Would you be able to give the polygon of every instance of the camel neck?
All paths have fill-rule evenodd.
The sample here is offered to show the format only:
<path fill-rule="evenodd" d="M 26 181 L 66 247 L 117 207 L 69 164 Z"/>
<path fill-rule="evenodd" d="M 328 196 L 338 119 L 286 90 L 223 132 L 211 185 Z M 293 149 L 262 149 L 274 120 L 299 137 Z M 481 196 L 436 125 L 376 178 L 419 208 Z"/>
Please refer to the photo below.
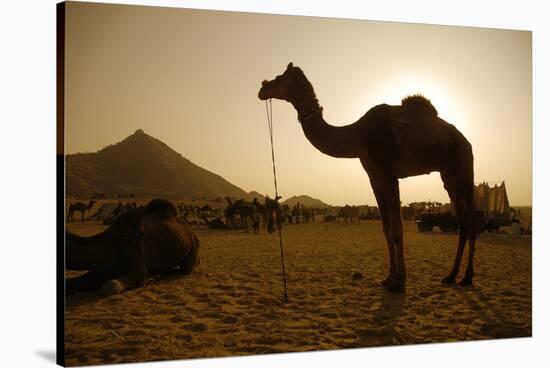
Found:
<path fill-rule="evenodd" d="M 306 137 L 318 150 L 330 156 L 340 158 L 355 158 L 359 157 L 359 142 L 360 136 L 357 124 L 353 124 L 339 127 L 330 125 L 324 120 L 321 107 L 318 111 L 313 111 L 310 115 L 306 115 L 301 121 L 302 128 Z"/>
<path fill-rule="evenodd" d="M 289 100 L 298 113 L 298 119 L 307 138 L 317 149 L 326 154 L 333 157 L 344 158 L 355 158 L 359 157 L 360 140 L 359 128 L 357 124 L 353 124 L 346 126 L 338 127 L 328 124 L 323 117 L 323 110 L 319 103 L 313 88 L 309 81 L 304 75 L 301 87 L 295 92 Z"/>

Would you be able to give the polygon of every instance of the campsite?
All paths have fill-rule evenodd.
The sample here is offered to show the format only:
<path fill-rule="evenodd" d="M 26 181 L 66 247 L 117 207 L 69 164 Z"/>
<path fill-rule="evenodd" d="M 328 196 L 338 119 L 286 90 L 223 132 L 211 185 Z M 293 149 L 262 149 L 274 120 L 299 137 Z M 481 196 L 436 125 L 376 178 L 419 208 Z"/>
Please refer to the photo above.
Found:
<path fill-rule="evenodd" d="M 204 227 L 193 228 L 201 241 L 201 265 L 191 276 L 167 276 L 149 280 L 144 286 L 115 296 L 105 297 L 89 292 L 67 296 L 67 364 L 74 365 L 207 357 L 409 344 L 531 336 L 531 237 L 484 232 L 478 237 L 476 279 L 471 289 L 445 285 L 440 282 L 450 267 L 456 246 L 456 233 L 431 232 L 420 234 L 413 221 L 405 221 L 406 258 L 409 275 L 406 294 L 386 292 L 379 284 L 387 269 L 387 257 L 380 220 L 366 220 L 359 223 L 325 222 L 318 218 L 315 222 L 283 226 L 289 302 L 284 303 L 277 235 L 261 230 L 258 235 L 239 230 L 210 230 Z M 66 225 L 69 230 L 81 235 L 92 235 L 107 227 L 99 221 L 75 221 Z M 75 271 L 68 271 L 68 276 L 77 275 Z"/>
<path fill-rule="evenodd" d="M 68 366 L 293 352 L 495 339 L 532 336 L 532 281 L 531 58 L 531 34 L 517 31 L 211 11 L 69 3 L 66 9 L 66 67 L 64 144 L 58 161 L 64 170 L 60 219 L 66 238 L 57 247 L 64 273 L 64 357 Z"/>

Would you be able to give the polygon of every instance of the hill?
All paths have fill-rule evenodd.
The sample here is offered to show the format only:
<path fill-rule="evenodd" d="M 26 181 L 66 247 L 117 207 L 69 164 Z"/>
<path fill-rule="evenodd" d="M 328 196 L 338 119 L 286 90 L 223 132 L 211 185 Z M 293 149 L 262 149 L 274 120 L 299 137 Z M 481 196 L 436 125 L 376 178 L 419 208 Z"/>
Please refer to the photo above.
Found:
<path fill-rule="evenodd" d="M 66 191 L 69 196 L 77 194 L 81 196 L 87 196 L 97 193 L 103 193 L 107 196 L 113 196 L 119 194 L 133 194 L 137 197 L 156 197 L 190 199 L 225 197 L 225 196 L 247 198 L 249 194 L 218 175 L 200 167 L 184 157 L 159 140 L 146 134 L 141 129 L 120 142 L 106 147 L 94 153 L 79 153 L 66 156 Z"/>
<path fill-rule="evenodd" d="M 326 208 L 330 206 L 318 199 L 305 195 L 301 195 L 299 196 L 294 196 L 282 202 L 283 205 L 287 204 L 290 208 L 298 203 L 300 203 L 307 207 L 314 208 Z"/>
<path fill-rule="evenodd" d="M 252 200 L 255 198 L 261 202 L 262 204 L 264 201 L 265 195 L 260 193 L 256 191 L 250 191 L 247 195 L 247 199 L 251 201 Z"/>

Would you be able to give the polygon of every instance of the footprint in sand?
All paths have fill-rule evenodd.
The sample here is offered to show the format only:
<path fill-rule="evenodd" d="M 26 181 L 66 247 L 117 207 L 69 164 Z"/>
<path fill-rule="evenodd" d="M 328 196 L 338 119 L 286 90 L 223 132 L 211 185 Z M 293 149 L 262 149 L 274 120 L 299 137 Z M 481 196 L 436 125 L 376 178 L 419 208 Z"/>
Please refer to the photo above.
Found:
<path fill-rule="evenodd" d="M 169 319 L 169 321 L 175 323 L 184 322 L 187 320 L 181 316 L 177 315 Z"/>
<path fill-rule="evenodd" d="M 325 312 L 327 313 L 321 313 L 320 316 L 323 317 L 331 319 L 336 319 L 338 318 L 338 314 L 329 312 Z"/>
<path fill-rule="evenodd" d="M 177 340 L 187 342 L 191 342 L 192 340 L 192 335 L 188 334 L 179 334 L 174 337 L 177 339 Z"/>
<path fill-rule="evenodd" d="M 219 320 L 223 317 L 223 314 L 216 312 L 207 312 L 205 315 L 206 317 L 214 319 Z"/>
<path fill-rule="evenodd" d="M 160 295 L 160 298 L 164 300 L 171 301 L 176 300 L 178 297 L 174 294 L 164 294 Z"/>
<path fill-rule="evenodd" d="M 281 342 L 281 340 L 280 338 L 272 337 L 258 337 L 255 341 L 256 344 L 263 345 L 275 345 Z"/>
<path fill-rule="evenodd" d="M 268 306 L 275 305 L 279 304 L 281 302 L 277 301 L 279 300 L 273 299 L 268 298 L 262 297 L 257 300 L 257 303 Z"/>
<path fill-rule="evenodd" d="M 226 316 L 220 320 L 224 323 L 229 324 L 233 324 L 238 322 L 238 318 L 234 316 Z"/>
<path fill-rule="evenodd" d="M 191 323 L 182 327 L 184 328 L 184 329 L 195 332 L 203 332 L 207 330 L 208 328 L 208 326 L 206 324 L 202 323 Z"/>
<path fill-rule="evenodd" d="M 140 336 L 144 335 L 144 331 L 143 330 L 135 329 L 131 329 L 129 330 L 123 332 L 125 333 L 123 333 L 125 337 L 131 337 Z"/>

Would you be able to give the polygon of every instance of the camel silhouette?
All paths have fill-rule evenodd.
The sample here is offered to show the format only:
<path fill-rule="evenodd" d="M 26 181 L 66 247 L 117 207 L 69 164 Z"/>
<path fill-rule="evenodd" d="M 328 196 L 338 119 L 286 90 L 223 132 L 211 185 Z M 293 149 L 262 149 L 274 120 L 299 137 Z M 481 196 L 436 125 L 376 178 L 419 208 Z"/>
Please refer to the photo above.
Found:
<path fill-rule="evenodd" d="M 188 225 L 177 218 L 177 209 L 171 202 L 160 199 L 153 199 L 144 207 L 133 209 L 118 216 L 110 227 L 96 235 L 85 237 L 66 231 L 66 268 L 70 270 L 87 270 L 88 272 L 75 278 L 67 279 L 67 291 L 71 293 L 80 291 L 99 290 L 104 295 L 119 294 L 125 290 L 141 286 L 149 276 L 167 274 L 175 271 L 188 276 L 200 263 L 199 251 L 200 245 L 199 239 Z"/>
<path fill-rule="evenodd" d="M 90 200 L 87 206 L 85 203 L 79 202 L 74 203 L 69 206 L 69 208 L 67 218 L 68 221 L 71 222 L 75 219 L 73 219 L 74 212 L 79 211 L 81 212 L 81 220 L 83 223 L 84 219 L 84 215 L 86 210 L 90 210 L 96 202 L 95 200 Z"/>
<path fill-rule="evenodd" d="M 472 147 L 466 138 L 452 125 L 439 118 L 437 111 L 429 100 L 420 95 L 409 96 L 403 99 L 401 105 L 393 106 L 382 104 L 372 108 L 355 123 L 339 127 L 330 125 L 323 119 L 323 112 L 312 86 L 301 69 L 290 63 L 283 74 L 270 81 L 264 80 L 258 95 L 261 100 L 278 99 L 291 103 L 298 113 L 298 118 L 306 137 L 318 150 L 332 157 L 347 158 L 358 158 L 367 173 L 382 216 L 383 228 L 389 252 L 389 275 L 382 283 L 392 291 L 404 292 L 406 282 L 406 268 L 403 253 L 403 230 L 398 179 L 425 174 L 435 171 L 440 172 L 444 187 L 455 207 L 460 227 L 457 251 L 451 273 L 441 281 L 450 284 L 455 283 L 466 242 L 469 239 L 469 254 L 466 272 L 460 284 L 464 286 L 471 285 L 474 272 L 473 261 L 476 236 L 474 229 L 474 207 L 473 194 L 474 180 Z"/>

